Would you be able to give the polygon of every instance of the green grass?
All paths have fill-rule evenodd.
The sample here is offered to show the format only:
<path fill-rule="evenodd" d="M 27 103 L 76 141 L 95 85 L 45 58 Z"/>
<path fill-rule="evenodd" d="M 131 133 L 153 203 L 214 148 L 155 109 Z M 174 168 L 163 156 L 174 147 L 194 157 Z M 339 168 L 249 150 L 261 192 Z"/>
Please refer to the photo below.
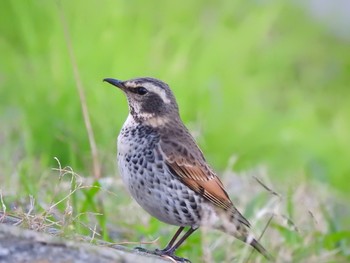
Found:
<path fill-rule="evenodd" d="M 305 226 L 302 232 L 296 232 L 276 220 L 265 235 L 263 243 L 277 254 L 289 253 L 294 262 L 306 262 L 313 254 L 321 258 L 330 251 L 336 251 L 333 262 L 339 262 L 349 256 L 349 233 L 346 227 L 350 224 L 349 211 L 345 204 L 350 188 L 348 183 L 350 151 L 350 109 L 349 104 L 350 62 L 349 43 L 335 37 L 313 21 L 299 8 L 274 1 L 266 3 L 251 1 L 205 1 L 197 2 L 179 1 L 175 4 L 170 1 L 50 1 L 39 0 L 35 1 L 5 1 L 0 11 L 0 186 L 7 210 L 26 211 L 30 195 L 35 197 L 34 211 L 38 214 L 47 212 L 50 205 L 67 196 L 75 183 L 65 178 L 58 181 L 59 173 L 50 169 L 58 166 L 54 156 L 60 160 L 62 167 L 69 166 L 82 177 L 84 187 L 71 194 L 69 204 L 63 201 L 54 208 L 59 225 L 83 233 L 92 233 L 86 226 L 92 227 L 95 222 L 104 239 L 137 241 L 141 239 L 152 240 L 159 236 L 169 236 L 175 230 L 148 218 L 145 213 L 136 209 L 121 186 L 115 165 L 116 137 L 127 114 L 127 104 L 122 93 L 101 82 L 106 77 L 126 79 L 138 76 L 151 76 L 159 78 L 170 84 L 178 100 L 183 120 L 194 133 L 208 160 L 217 171 L 223 171 L 232 155 L 238 158 L 233 170 L 249 181 L 255 168 L 264 167 L 271 183 L 283 197 L 278 212 L 291 218 L 300 227 Z M 64 13 L 85 94 L 102 166 L 103 178 L 98 182 L 93 179 L 91 154 L 71 62 L 69 56 L 60 14 Z M 216 261 L 232 259 L 241 246 L 235 241 L 230 251 L 220 246 L 227 243 L 226 236 L 209 234 L 210 239 L 198 234 L 179 253 L 196 259 L 206 253 Z M 239 189 L 229 193 L 251 219 L 271 200 L 262 189 L 247 196 Z M 307 205 L 302 201 L 309 198 L 320 202 L 314 209 L 323 223 L 321 229 L 309 222 L 298 222 L 298 218 L 308 218 Z M 293 199 L 302 187 L 309 188 L 298 200 Z M 260 230 L 267 219 L 266 215 L 257 226 Z M 270 234 L 278 240 L 271 242 Z M 103 213 L 99 217 L 90 213 Z M 126 217 L 123 208 L 130 212 Z M 67 216 L 72 222 L 63 221 Z M 229 190 L 236 184 L 229 184 Z"/>

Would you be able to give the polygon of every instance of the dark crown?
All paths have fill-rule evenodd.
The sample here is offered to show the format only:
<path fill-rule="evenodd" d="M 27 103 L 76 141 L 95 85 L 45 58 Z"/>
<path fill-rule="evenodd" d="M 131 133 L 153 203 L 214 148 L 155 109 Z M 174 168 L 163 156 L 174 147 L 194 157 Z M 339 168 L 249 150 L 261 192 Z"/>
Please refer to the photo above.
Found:
<path fill-rule="evenodd" d="M 178 117 L 178 108 L 175 97 L 167 84 L 158 79 L 147 77 L 137 78 L 124 81 L 121 81 L 113 79 L 104 79 L 108 82 L 124 91 L 127 96 L 130 112 L 136 121 L 141 121 L 152 118 L 159 117 L 165 118 L 169 117 L 174 118 Z"/>

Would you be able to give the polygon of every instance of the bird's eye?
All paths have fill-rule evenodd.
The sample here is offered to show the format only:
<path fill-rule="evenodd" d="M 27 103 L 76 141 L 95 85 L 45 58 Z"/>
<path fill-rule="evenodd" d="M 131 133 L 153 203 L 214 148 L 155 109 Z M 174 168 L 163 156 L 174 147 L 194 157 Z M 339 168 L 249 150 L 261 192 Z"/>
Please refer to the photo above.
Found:
<path fill-rule="evenodd" d="M 141 86 L 142 87 L 137 87 L 136 90 L 137 94 L 141 95 L 145 95 L 148 91 L 147 89 Z"/>

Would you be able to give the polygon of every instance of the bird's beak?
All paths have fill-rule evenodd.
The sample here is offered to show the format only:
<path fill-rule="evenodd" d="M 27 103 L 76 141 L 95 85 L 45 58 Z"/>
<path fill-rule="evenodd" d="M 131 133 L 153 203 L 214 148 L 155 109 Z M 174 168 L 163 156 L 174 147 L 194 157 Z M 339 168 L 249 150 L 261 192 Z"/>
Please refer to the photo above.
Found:
<path fill-rule="evenodd" d="M 105 81 L 121 89 L 125 89 L 125 84 L 124 86 L 123 81 L 111 78 L 106 78 L 102 80 Z"/>

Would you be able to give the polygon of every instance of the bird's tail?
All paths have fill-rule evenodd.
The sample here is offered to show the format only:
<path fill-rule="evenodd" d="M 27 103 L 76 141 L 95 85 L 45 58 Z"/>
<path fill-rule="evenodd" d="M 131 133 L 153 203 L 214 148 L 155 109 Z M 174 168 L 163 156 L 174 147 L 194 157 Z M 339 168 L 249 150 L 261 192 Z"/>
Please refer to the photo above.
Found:
<path fill-rule="evenodd" d="M 217 229 L 232 235 L 238 239 L 250 245 L 257 251 L 265 257 L 268 261 L 274 262 L 275 260 L 271 254 L 250 234 L 250 225 L 248 221 L 237 211 L 236 213 L 232 213 L 229 218 L 226 214 L 222 214 L 221 220 L 219 226 Z"/>
<path fill-rule="evenodd" d="M 236 231 L 230 231 L 229 232 L 227 228 L 220 227 L 216 229 L 218 229 L 222 231 L 232 235 L 238 239 L 250 245 L 257 251 L 264 256 L 267 260 L 271 262 L 275 262 L 275 259 L 253 236 L 249 234 L 249 229 L 245 226 L 240 225 L 240 227 L 236 228 Z"/>
<path fill-rule="evenodd" d="M 260 253 L 268 260 L 272 262 L 276 261 L 275 260 L 271 254 L 255 239 L 254 238 L 251 240 L 246 240 L 245 242 L 249 244 L 256 250 Z"/>
<path fill-rule="evenodd" d="M 218 211 L 219 218 L 218 222 L 213 227 L 233 236 L 238 239 L 250 245 L 257 251 L 261 254 L 268 260 L 271 262 L 275 262 L 274 257 L 250 234 L 250 224 L 246 218 L 234 207 L 231 213 L 227 213 L 227 211 Z"/>

